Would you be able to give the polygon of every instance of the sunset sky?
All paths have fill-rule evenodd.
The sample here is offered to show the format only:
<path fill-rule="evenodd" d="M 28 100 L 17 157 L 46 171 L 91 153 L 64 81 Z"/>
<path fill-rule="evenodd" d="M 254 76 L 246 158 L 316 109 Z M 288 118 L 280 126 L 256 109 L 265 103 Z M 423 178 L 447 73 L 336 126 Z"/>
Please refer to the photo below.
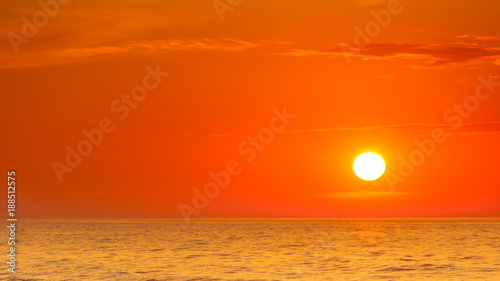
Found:
<path fill-rule="evenodd" d="M 233 177 L 193 218 L 218 217 L 441 216 L 500 216 L 500 2 L 493 0 L 459 1 L 404 0 L 286 1 L 250 0 L 234 1 L 162 0 L 51 1 L 46 13 L 36 0 L 2 1 L 0 12 L 2 42 L 0 46 L 0 89 L 2 144 L 2 171 L 16 170 L 18 217 L 23 218 L 182 218 L 181 205 L 193 207 L 194 188 L 202 192 L 213 180 L 209 173 L 226 170 L 228 163 L 239 164 Z M 374 181 L 363 181 L 353 173 L 352 164 L 357 155 L 369 151 L 378 153 L 386 160 L 386 175 Z M 99 143 L 72 168 L 67 162 L 68 147 L 76 151 L 78 144 L 87 139 L 83 132 L 106 127 Z M 422 142 L 441 131 L 447 132 L 427 155 L 416 151 Z M 416 155 L 426 155 L 422 163 L 403 176 L 401 163 Z M 143 86 L 149 89 L 137 102 L 125 99 Z M 264 145 L 258 138 L 273 132 Z M 260 143 L 253 147 L 250 143 L 254 136 Z"/>

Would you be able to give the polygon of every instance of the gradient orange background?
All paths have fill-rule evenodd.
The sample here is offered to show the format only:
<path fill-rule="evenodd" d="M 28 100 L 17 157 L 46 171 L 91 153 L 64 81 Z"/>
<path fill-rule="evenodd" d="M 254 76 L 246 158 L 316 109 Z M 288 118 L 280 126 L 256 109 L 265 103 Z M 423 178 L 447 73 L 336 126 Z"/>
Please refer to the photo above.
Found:
<path fill-rule="evenodd" d="M 388 172 L 397 172 L 400 155 L 407 157 L 416 147 L 414 140 L 428 138 L 435 127 L 451 130 L 442 114 L 474 93 L 480 76 L 500 82 L 500 1 L 401 1 L 402 10 L 348 63 L 338 45 L 343 42 L 353 44 L 356 26 L 362 29 L 374 18 L 369 12 L 387 9 L 387 1 L 281 1 L 245 0 L 220 20 L 211 1 L 75 1 L 61 5 L 59 12 L 15 53 L 7 36 L 11 31 L 20 35 L 24 17 L 30 19 L 40 8 L 35 0 L 0 3 L 1 33 L 5 35 L 0 48 L 0 79 L 2 126 L 1 171 L 16 170 L 18 216 L 34 218 L 69 217 L 180 217 L 179 203 L 191 204 L 194 187 L 201 189 L 210 180 L 208 172 L 223 170 L 228 161 L 237 160 L 243 169 L 197 217 L 350 216 L 500 216 L 500 87 L 463 121 L 464 125 L 448 136 L 413 174 L 391 189 L 384 178 L 371 182 L 362 181 L 352 172 L 352 163 L 357 155 L 366 151 L 377 152 L 385 158 Z M 84 137 L 80 131 L 98 128 L 101 118 L 110 118 L 116 128 L 60 183 L 51 165 L 55 161 L 64 163 L 66 145 L 75 147 Z M 171 74 L 123 121 L 109 109 L 113 101 L 143 82 L 147 65 Z M 269 125 L 274 109 L 285 108 L 297 117 L 250 163 L 238 151 L 238 145 Z M 6 199 L 0 207 L 6 209 Z"/>

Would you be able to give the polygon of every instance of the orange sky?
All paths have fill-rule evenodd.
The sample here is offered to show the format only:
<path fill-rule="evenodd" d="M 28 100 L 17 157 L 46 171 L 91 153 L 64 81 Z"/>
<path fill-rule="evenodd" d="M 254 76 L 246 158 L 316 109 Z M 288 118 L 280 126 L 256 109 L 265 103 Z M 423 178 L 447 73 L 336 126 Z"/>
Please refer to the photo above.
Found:
<path fill-rule="evenodd" d="M 181 217 L 180 203 L 193 208 L 194 187 L 202 191 L 205 185 L 213 181 L 208 173 L 225 170 L 228 162 L 237 163 L 240 170 L 214 198 L 208 198 L 209 205 L 190 217 L 375 216 L 500 216 L 500 185 L 498 161 L 500 154 L 500 1 L 353 0 L 349 1 L 282 1 L 246 0 L 219 15 L 212 1 L 187 0 L 163 1 L 143 0 L 72 1 L 45 7 L 49 14 L 35 1 L 1 2 L 0 84 L 2 111 L 2 171 L 17 170 L 18 217 Z M 391 185 L 384 178 L 371 182 L 362 181 L 352 172 L 352 162 L 361 152 L 372 151 L 384 156 L 388 174 L 397 175 L 402 156 L 406 160 L 418 148 L 416 141 L 431 138 L 435 127 L 451 132 L 404 181 Z M 67 145 L 73 149 L 86 138 L 81 131 L 100 128 L 103 121 L 109 133 L 72 169 L 66 161 Z M 281 129 L 261 150 L 250 148 L 249 139 L 269 127 L 272 120 Z M 150 87 L 139 102 L 121 100 L 143 85 Z M 294 117 L 284 122 L 274 116 L 285 108 Z M 59 175 L 54 169 L 54 161 L 71 169 Z M 32 22 L 35 14 L 39 24 L 34 32 L 24 22 Z M 359 48 L 351 50 L 347 59 L 342 47 L 347 45 Z M 461 114 L 456 108 L 465 101 Z M 168 73 L 153 77 L 152 72 Z M 250 161 L 250 149 L 256 152 Z M 461 120 L 462 127 L 452 127 Z M 382 24 L 373 22 L 377 16 Z"/>

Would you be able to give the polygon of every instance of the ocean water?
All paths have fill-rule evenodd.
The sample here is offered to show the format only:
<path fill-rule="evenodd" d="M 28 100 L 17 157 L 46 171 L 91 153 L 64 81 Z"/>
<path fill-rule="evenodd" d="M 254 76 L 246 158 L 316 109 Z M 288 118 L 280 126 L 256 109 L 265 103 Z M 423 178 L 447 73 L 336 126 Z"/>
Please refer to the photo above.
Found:
<path fill-rule="evenodd" d="M 18 221 L 17 240 L 17 274 L 8 273 L 6 262 L 0 274 L 0 280 L 214 280 L 435 280 L 500 280 L 500 221 L 464 221 L 340 220 L 232 220 L 208 220 L 194 221 L 188 224 L 180 220 L 160 221 L 22 221 Z M 3 253 L 7 253 L 8 247 L 5 241 Z M 2 231 L 3 237 L 8 237 L 7 231 Z"/>

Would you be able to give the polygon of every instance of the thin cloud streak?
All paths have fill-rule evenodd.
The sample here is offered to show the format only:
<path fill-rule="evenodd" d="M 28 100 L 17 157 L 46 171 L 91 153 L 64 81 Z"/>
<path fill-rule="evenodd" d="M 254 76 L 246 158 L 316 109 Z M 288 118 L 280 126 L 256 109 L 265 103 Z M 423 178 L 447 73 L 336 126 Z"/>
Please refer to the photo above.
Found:
<path fill-rule="evenodd" d="M 500 40 L 500 37 L 496 36 L 485 36 L 475 35 L 465 34 L 463 35 L 455 36 L 455 38 L 460 39 L 465 39 L 482 40 Z"/>
<path fill-rule="evenodd" d="M 33 53 L 22 53 L 16 56 L 9 55 L 3 58 L 4 62 L 0 68 L 4 69 L 15 68 L 37 67 L 41 66 L 54 65 L 84 61 L 88 61 L 88 59 L 101 60 L 107 60 L 112 59 L 116 56 L 125 54 L 130 55 L 139 55 L 159 54 L 174 51 L 208 51 L 231 52 L 243 51 L 260 46 L 264 43 L 258 43 L 228 38 L 208 39 L 181 40 L 154 40 L 132 41 L 111 45 L 103 45 L 92 47 L 78 47 L 55 49 Z"/>
<path fill-rule="evenodd" d="M 57 54 L 66 55 L 72 57 L 91 56 L 96 55 L 118 53 L 132 53 L 141 54 L 155 52 L 179 50 L 203 50 L 226 51 L 241 51 L 259 46 L 259 44 L 227 38 L 223 38 L 219 39 L 182 40 L 164 40 L 142 41 L 134 41 L 121 44 L 114 46 L 101 46 L 93 48 L 79 48 L 63 50 L 55 53 Z"/>
<path fill-rule="evenodd" d="M 339 192 L 327 194 L 325 196 L 334 198 L 345 199 L 364 199 L 375 198 L 388 197 L 399 196 L 412 195 L 416 193 L 404 192 L 380 191 L 362 191 L 360 192 Z"/>
<path fill-rule="evenodd" d="M 445 123 L 443 124 L 435 124 L 415 123 L 399 124 L 374 126 L 358 127 L 339 127 L 323 128 L 282 131 L 276 133 L 278 134 L 313 134 L 341 132 L 379 132 L 408 131 L 424 135 L 431 133 L 435 128 L 442 128 L 449 134 L 454 134 L 464 136 L 482 135 L 487 134 L 500 135 L 500 121 L 493 121 L 489 122 L 463 123 L 458 129 L 454 129 L 454 124 Z M 221 138 L 239 136 L 239 135 L 226 134 L 222 133 L 213 133 L 211 134 L 205 135 L 210 138 Z"/>
<path fill-rule="evenodd" d="M 320 56 L 330 58 L 343 58 L 347 55 L 351 57 L 367 61 L 372 60 L 407 60 L 409 65 L 413 68 L 438 68 L 468 65 L 477 65 L 487 63 L 493 63 L 500 58 L 500 46 L 489 46 L 482 44 L 463 42 L 458 42 L 450 44 L 418 44 L 396 43 L 375 43 L 369 44 L 362 48 L 355 48 L 355 46 L 347 47 L 344 50 L 340 45 L 332 48 L 324 49 L 295 49 L 281 54 L 286 55 L 302 57 L 309 56 Z M 421 62 L 417 64 L 416 60 Z"/>
<path fill-rule="evenodd" d="M 354 131 L 407 131 L 411 130 L 416 131 L 431 131 L 436 128 L 442 128 L 448 132 L 466 135 L 467 134 L 473 134 L 500 133 L 500 121 L 493 121 L 491 122 L 479 122 L 462 124 L 456 130 L 453 128 L 454 124 L 445 123 L 443 124 L 432 124 L 416 123 L 400 124 L 376 126 L 360 127 L 344 127 L 322 128 L 303 130 L 295 130 L 279 132 L 281 134 L 311 133 L 326 133 L 331 132 Z"/>

